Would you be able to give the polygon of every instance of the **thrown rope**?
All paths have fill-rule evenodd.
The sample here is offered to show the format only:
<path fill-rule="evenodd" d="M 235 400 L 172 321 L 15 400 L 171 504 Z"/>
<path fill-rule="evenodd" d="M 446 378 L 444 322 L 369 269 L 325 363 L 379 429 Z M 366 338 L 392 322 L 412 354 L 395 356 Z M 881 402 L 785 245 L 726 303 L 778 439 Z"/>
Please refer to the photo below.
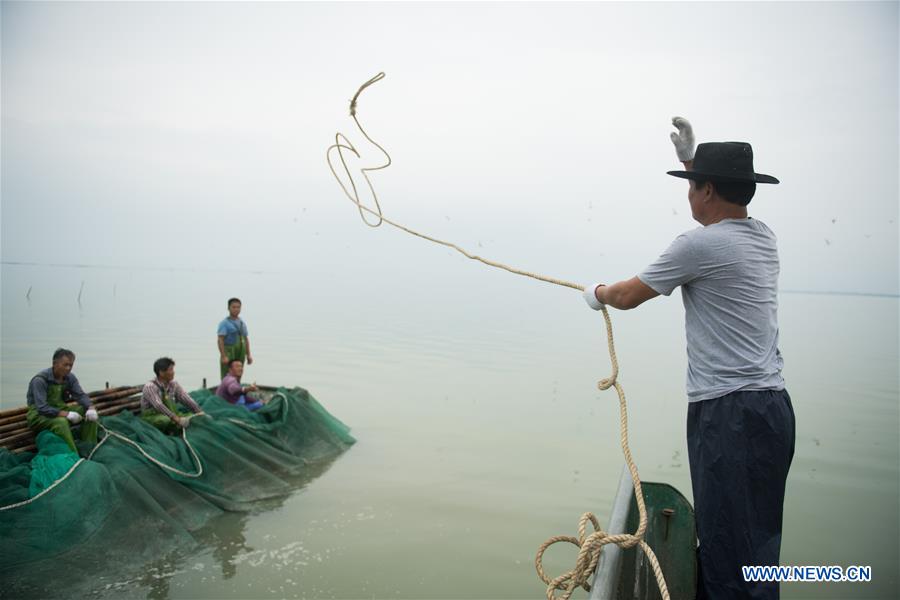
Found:
<path fill-rule="evenodd" d="M 625 549 L 638 545 L 644 551 L 654 572 L 662 598 L 669 600 L 668 590 L 656 556 L 643 539 L 647 524 L 646 510 L 640 480 L 628 445 L 626 400 L 623 389 L 617 380 L 618 368 L 611 321 L 605 305 L 602 312 L 606 325 L 608 348 L 612 369 L 611 376 L 598 381 L 598 389 L 604 390 L 614 387 L 619 397 L 621 445 L 634 487 L 639 514 L 639 527 L 633 534 L 611 535 L 601 530 L 596 517 L 590 513 L 584 513 L 579 524 L 579 537 L 557 536 L 550 538 L 541 545 L 535 559 L 535 567 L 541 580 L 548 584 L 546 596 L 549 600 L 568 600 L 578 586 L 590 591 L 589 579 L 596 569 L 602 547 L 612 542 Z M 375 203 L 375 209 L 364 206 L 360 200 L 359 191 L 344 157 L 344 150 L 351 152 L 359 159 L 360 154 L 346 136 L 338 132 L 335 136 L 335 142 L 326 151 L 326 160 L 331 171 L 344 193 L 357 207 L 364 222 L 371 227 L 378 227 L 384 222 L 417 237 L 454 249 L 469 258 L 506 271 L 550 283 L 583 291 L 582 285 L 521 270 L 470 253 L 457 245 L 422 234 L 384 217 L 376 192 L 367 172 L 383 169 L 391 164 L 391 158 L 384 148 L 372 139 L 361 125 L 356 115 L 359 96 L 366 88 L 386 77 L 382 71 L 361 86 L 351 100 L 350 114 L 361 134 L 383 154 L 386 160 L 384 164 L 360 169 Z M 542 560 L 545 550 L 557 542 L 568 542 L 580 547 L 575 569 L 551 579 L 544 573 Z M 349 190 L 336 170 L 331 157 L 333 149 L 337 151 L 341 165 L 349 182 Z M 586 525 L 590 521 L 595 533 L 585 536 Z M 371 223 L 366 217 L 367 213 L 377 219 Z M 556 590 L 564 590 L 558 599 L 555 594 Z"/>
<path fill-rule="evenodd" d="M 375 203 L 374 210 L 362 204 L 357 187 L 345 159 L 343 149 L 351 152 L 358 158 L 362 157 L 346 136 L 338 132 L 335 136 L 335 143 L 327 148 L 326 157 L 330 170 L 345 194 L 358 208 L 363 222 L 372 227 L 378 227 L 384 222 L 417 237 L 451 248 L 469 258 L 506 271 L 554 284 L 579 290 L 584 290 L 582 285 L 521 270 L 472 254 L 455 244 L 420 233 L 384 217 L 376 192 L 367 172 L 386 168 L 392 163 L 391 158 L 384 148 L 372 139 L 361 125 L 356 115 L 356 104 L 359 96 L 365 88 L 384 78 L 385 74 L 381 72 L 361 86 L 351 101 L 350 113 L 360 133 L 383 153 L 387 162 L 377 166 L 360 169 Z M 336 150 L 350 185 L 349 191 L 337 172 L 331 158 L 332 150 Z M 371 223 L 366 217 L 367 213 L 374 216 L 377 220 Z"/>

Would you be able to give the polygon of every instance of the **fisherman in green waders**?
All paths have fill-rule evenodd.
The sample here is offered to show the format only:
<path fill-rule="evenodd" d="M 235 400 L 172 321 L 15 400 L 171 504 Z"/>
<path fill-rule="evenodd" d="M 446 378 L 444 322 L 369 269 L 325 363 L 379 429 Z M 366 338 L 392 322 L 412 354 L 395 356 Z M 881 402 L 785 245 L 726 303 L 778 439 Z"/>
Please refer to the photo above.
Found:
<path fill-rule="evenodd" d="M 27 393 L 27 403 L 28 407 L 26 417 L 29 427 L 36 432 L 48 430 L 61 438 L 77 453 L 71 427 L 83 421 L 80 432 L 81 440 L 96 445 L 98 432 L 98 413 L 92 406 L 90 398 L 83 390 L 75 375 L 71 372 L 75 361 L 75 355 L 71 350 L 59 348 L 53 354 L 51 367 L 40 372 L 32 378 Z M 80 406 L 70 407 L 66 403 L 73 398 Z"/>
<path fill-rule="evenodd" d="M 155 361 L 153 367 L 156 377 L 143 386 L 141 401 L 141 418 L 164 433 L 169 434 L 175 433 L 189 425 L 191 416 L 196 415 L 200 416 L 205 414 L 201 408 L 174 379 L 175 373 L 175 361 L 166 356 Z M 186 412 L 178 408 L 176 403 L 180 403 L 188 407 L 190 412 Z"/>
<path fill-rule="evenodd" d="M 239 318 L 242 304 L 239 298 L 230 298 L 227 303 L 229 315 L 219 323 L 217 334 L 217 341 L 220 357 L 220 379 L 224 379 L 229 370 L 230 363 L 234 360 L 239 360 L 248 364 L 252 364 L 253 360 L 250 350 L 247 327 L 243 320 Z"/>

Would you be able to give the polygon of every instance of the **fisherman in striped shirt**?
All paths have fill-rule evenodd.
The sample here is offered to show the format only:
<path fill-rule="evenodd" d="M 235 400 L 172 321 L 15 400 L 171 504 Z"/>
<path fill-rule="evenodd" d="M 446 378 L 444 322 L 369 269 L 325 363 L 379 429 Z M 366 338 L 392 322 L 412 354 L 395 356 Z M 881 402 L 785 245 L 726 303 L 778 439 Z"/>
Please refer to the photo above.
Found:
<path fill-rule="evenodd" d="M 175 372 L 175 361 L 165 356 L 155 361 L 153 367 L 156 377 L 144 385 L 141 400 L 141 418 L 161 431 L 167 434 L 172 434 L 188 426 L 192 415 L 206 415 L 194 399 L 189 396 L 174 378 Z M 179 409 L 175 403 L 180 403 L 188 408 L 190 412 Z"/>

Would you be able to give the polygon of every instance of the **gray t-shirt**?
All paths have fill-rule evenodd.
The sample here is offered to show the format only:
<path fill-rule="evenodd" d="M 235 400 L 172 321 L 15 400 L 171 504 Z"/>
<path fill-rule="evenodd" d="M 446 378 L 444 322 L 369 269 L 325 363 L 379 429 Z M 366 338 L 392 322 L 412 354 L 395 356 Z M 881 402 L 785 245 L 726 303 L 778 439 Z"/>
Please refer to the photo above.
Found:
<path fill-rule="evenodd" d="M 689 231 L 677 237 L 663 254 L 637 277 L 656 292 L 668 296 L 680 284 L 684 303 L 688 362 L 687 379 L 688 398 L 691 402 L 715 398 L 739 390 L 780 390 L 785 388 L 782 376 L 783 361 L 778 349 L 777 288 L 779 265 L 776 236 L 763 222 L 750 218 L 725 220 Z"/>

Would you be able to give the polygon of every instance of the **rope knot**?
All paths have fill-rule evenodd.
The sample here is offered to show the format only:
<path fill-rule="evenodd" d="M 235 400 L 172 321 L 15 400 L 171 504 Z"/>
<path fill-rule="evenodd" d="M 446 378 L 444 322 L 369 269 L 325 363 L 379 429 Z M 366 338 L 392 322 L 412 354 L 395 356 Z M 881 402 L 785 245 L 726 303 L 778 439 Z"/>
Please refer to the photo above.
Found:
<path fill-rule="evenodd" d="M 591 588 L 589 580 L 595 571 L 599 561 L 601 549 L 608 541 L 609 535 L 601 529 L 597 519 L 591 512 L 587 512 L 582 515 L 579 524 L 579 537 L 565 536 L 556 536 L 549 539 L 542 544 L 537 553 L 535 560 L 535 567 L 540 578 L 548 585 L 546 596 L 548 600 L 568 600 L 578 586 L 589 592 Z M 544 573 L 542 561 L 544 552 L 551 546 L 558 542 L 568 542 L 580 548 L 575 568 L 555 578 L 551 579 Z M 588 536 L 585 535 L 586 526 L 590 522 L 595 531 Z M 555 594 L 555 590 L 564 590 L 558 598 Z"/>
<path fill-rule="evenodd" d="M 615 374 L 610 377 L 599 380 L 597 386 L 599 390 L 603 391 L 608 389 L 616 384 L 616 380 L 617 378 Z"/>
<path fill-rule="evenodd" d="M 579 586 L 589 593 L 591 590 L 590 579 L 596 571 L 603 547 L 608 544 L 615 544 L 624 549 L 639 546 L 647 557 L 655 576 L 662 600 L 671 600 L 656 556 L 643 539 L 645 528 L 643 523 L 634 534 L 610 534 L 602 530 L 596 517 L 589 511 L 582 515 L 579 524 L 579 537 L 565 536 L 555 536 L 545 541 L 538 550 L 535 560 L 535 567 L 541 580 L 548 585 L 546 593 L 547 600 L 568 600 Z M 579 552 L 574 569 L 551 580 L 544 572 L 542 561 L 544 552 L 556 542 L 567 542 L 579 547 Z M 588 522 L 593 526 L 594 532 L 586 536 L 586 529 Z M 642 497 L 638 502 L 640 512 L 645 516 Z M 559 597 L 555 595 L 555 590 L 563 590 Z"/>

